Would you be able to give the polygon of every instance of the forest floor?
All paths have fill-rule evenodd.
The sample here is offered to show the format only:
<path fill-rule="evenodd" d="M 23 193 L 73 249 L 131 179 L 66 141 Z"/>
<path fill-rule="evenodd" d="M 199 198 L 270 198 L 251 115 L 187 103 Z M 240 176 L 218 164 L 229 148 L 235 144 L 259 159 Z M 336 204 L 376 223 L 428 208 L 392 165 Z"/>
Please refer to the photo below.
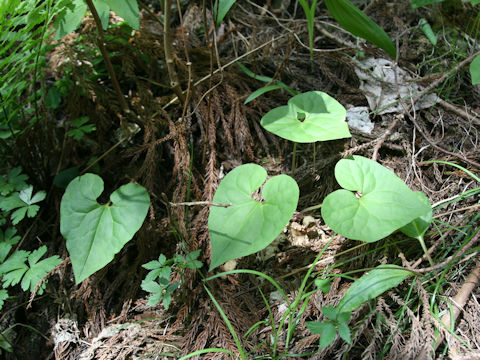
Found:
<path fill-rule="evenodd" d="M 373 159 L 396 173 L 411 189 L 423 191 L 435 206 L 435 224 L 425 237 L 432 258 L 440 265 L 464 245 L 465 235 L 479 229 L 478 199 L 461 195 L 480 186 L 467 173 L 448 164 L 427 162 L 435 159 L 459 165 L 478 175 L 480 159 L 480 86 L 471 86 L 466 58 L 479 51 L 480 9 L 464 3 L 449 9 L 450 2 L 412 10 L 409 1 L 367 1 L 359 7 L 395 40 L 398 59 L 392 59 L 384 51 L 351 35 L 333 20 L 322 1 L 316 8 L 312 56 L 308 46 L 307 22 L 301 6 L 295 1 L 237 1 L 220 26 L 215 29 L 210 11 L 194 0 L 181 7 L 181 19 L 175 7 L 172 32 L 173 58 L 180 89 L 184 90 L 184 103 L 179 102 L 164 61 L 162 10 L 155 5 L 141 10 L 141 29 L 132 33 L 117 25 L 107 31 L 106 45 L 131 113 L 125 116 L 95 44 L 97 34 L 93 18 L 86 16 L 79 31 L 69 35 L 49 54 L 48 81 L 69 78 L 71 89 L 53 116 L 58 128 L 51 130 L 55 145 L 34 138 L 42 128 L 35 126 L 18 142 L 21 166 L 33 177 L 42 173 L 37 185 L 50 188 L 55 169 L 76 167 L 84 171 L 93 157 L 98 160 L 88 171 L 99 173 L 105 181 L 105 194 L 132 180 L 148 189 L 152 206 L 141 229 L 110 264 L 76 286 L 59 223 L 59 208 L 63 189 L 52 187 L 43 219 L 29 231 L 32 247 L 40 238 L 49 240 L 49 250 L 65 259 L 50 277 L 44 295 L 37 295 L 27 309 L 28 297 L 19 292 L 17 304 L 9 304 L 2 314 L 2 325 L 20 324 L 11 338 L 15 352 L 6 354 L 6 359 L 173 359 L 205 348 L 219 348 L 239 353 L 229 328 L 204 288 L 206 283 L 195 270 L 172 271 L 172 281 L 182 281 L 167 311 L 161 305 L 147 306 L 148 294 L 139 287 L 147 272 L 141 265 L 157 258 L 201 249 L 202 273 L 207 274 L 211 252 L 207 226 L 209 206 L 171 206 L 183 201 L 211 201 L 224 174 L 245 162 L 263 165 L 269 175 L 291 174 L 293 144 L 266 131 L 259 122 L 269 110 L 286 104 L 291 95 L 283 89 L 272 90 L 245 104 L 247 97 L 266 83 L 247 75 L 236 63 L 240 62 L 255 74 L 278 80 L 297 92 L 324 91 L 349 109 L 364 108 L 370 119 L 360 125 L 350 118 L 351 138 L 312 144 L 298 144 L 295 177 L 301 191 L 298 209 L 273 246 L 261 252 L 238 260 L 236 269 L 254 269 L 274 278 L 293 301 L 312 260 L 324 250 L 311 276 L 336 274 L 328 293 L 315 292 L 294 321 L 298 321 L 286 354 L 286 329 L 275 331 L 285 311 L 285 303 L 275 297 L 274 288 L 253 274 L 234 274 L 208 281 L 208 288 L 239 335 L 249 359 L 285 358 L 326 359 L 427 359 L 431 358 L 480 359 L 480 289 L 471 290 L 452 331 L 445 330 L 439 319 L 450 308 L 447 300 L 455 296 L 477 265 L 479 244 L 470 244 L 459 261 L 446 262 L 444 266 L 405 282 L 352 312 L 350 344 L 338 337 L 329 346 L 318 350 L 319 337 L 306 328 L 305 321 L 324 321 L 323 307 L 338 304 L 348 287 L 366 270 L 386 262 L 417 269 L 430 267 L 418 242 L 396 233 L 376 243 L 361 243 L 336 235 L 323 223 L 319 209 L 301 211 L 322 203 L 325 196 L 339 187 L 333 174 L 336 162 L 353 154 Z M 78 142 L 62 135 L 61 123 L 87 115 L 98 129 Z M 434 47 L 418 26 L 420 18 L 428 19 L 439 41 Z M 405 86 L 412 97 L 380 110 L 382 97 L 397 100 L 397 91 Z M 376 69 L 386 75 L 377 95 L 366 79 Z M 227 354 L 215 352 L 202 355 L 203 359 L 229 359 Z M 121 130 L 134 125 L 139 131 L 125 138 Z M 430 96 L 419 99 L 417 92 L 427 89 Z M 271 340 L 278 334 L 275 351 Z"/>

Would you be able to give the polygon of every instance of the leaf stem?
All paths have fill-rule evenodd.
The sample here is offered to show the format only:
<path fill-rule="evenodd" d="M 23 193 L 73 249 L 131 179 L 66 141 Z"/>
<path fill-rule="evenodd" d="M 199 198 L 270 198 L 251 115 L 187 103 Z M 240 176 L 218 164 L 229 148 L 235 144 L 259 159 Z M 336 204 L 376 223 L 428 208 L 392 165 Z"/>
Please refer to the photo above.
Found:
<path fill-rule="evenodd" d="M 294 142 L 292 158 L 292 166 L 291 174 L 292 178 L 294 178 L 296 167 L 296 154 L 297 142 Z"/>

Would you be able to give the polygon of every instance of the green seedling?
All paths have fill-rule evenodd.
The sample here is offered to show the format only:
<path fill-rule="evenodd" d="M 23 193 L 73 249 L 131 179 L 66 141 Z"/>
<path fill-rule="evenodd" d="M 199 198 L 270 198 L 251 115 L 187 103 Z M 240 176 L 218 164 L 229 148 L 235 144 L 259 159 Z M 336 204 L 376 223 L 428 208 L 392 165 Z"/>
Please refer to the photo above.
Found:
<path fill-rule="evenodd" d="M 92 274 L 107 265 L 140 228 L 146 216 L 150 202 L 150 198 L 147 192 L 143 187 L 132 183 L 122 186 L 111 194 L 109 203 L 102 205 L 98 204 L 97 199 L 103 191 L 104 187 L 103 181 L 99 176 L 92 174 L 86 174 L 71 180 L 62 198 L 60 210 L 61 218 L 60 231 L 66 239 L 66 244 L 71 260 L 76 282 L 78 284 Z"/>
<path fill-rule="evenodd" d="M 348 31 L 354 35 L 360 37 L 385 50 L 388 54 L 394 58 L 396 57 L 396 49 L 395 45 L 391 39 L 382 28 L 378 26 L 375 22 L 348 0 L 325 0 L 326 7 L 334 19 Z"/>
<path fill-rule="evenodd" d="M 351 137 L 347 124 L 345 120 L 346 114 L 345 108 L 337 101 L 326 93 L 318 91 L 313 91 L 297 95 L 291 98 L 286 106 L 282 106 L 271 110 L 261 118 L 261 124 L 265 129 L 285 139 L 298 143 L 310 143 L 318 141 L 324 141 Z M 292 177 L 295 171 L 295 150 L 294 152 L 292 162 Z"/>
<path fill-rule="evenodd" d="M 289 87 L 284 83 L 280 81 L 266 76 L 258 75 L 254 73 L 238 61 L 237 64 L 242 70 L 245 74 L 254 79 L 267 83 L 272 83 L 260 88 L 250 94 L 245 101 L 244 104 L 246 104 L 252 101 L 258 97 L 268 92 L 280 89 L 284 89 L 292 95 L 297 95 L 297 92 L 293 89 Z"/>
<path fill-rule="evenodd" d="M 322 311 L 328 320 L 323 322 L 306 322 L 306 326 L 312 333 L 321 335 L 320 340 L 320 348 L 323 348 L 331 344 L 335 339 L 337 330 L 342 339 L 350 344 L 350 330 L 348 327 L 352 311 L 358 308 L 364 303 L 379 296 L 388 290 L 397 286 L 408 277 L 412 274 L 399 266 L 385 264 L 387 265 L 381 265 L 364 275 L 353 283 L 346 292 L 344 296 L 337 307 L 323 307 Z"/>
<path fill-rule="evenodd" d="M 437 38 L 430 25 L 426 19 L 425 18 L 421 18 L 419 21 L 419 26 L 422 31 L 433 46 L 436 46 L 437 42 Z"/>
<path fill-rule="evenodd" d="M 330 345 L 335 339 L 337 331 L 341 338 L 349 344 L 351 341 L 351 333 L 348 324 L 351 317 L 351 313 L 338 313 L 334 307 L 328 306 L 322 308 L 322 312 L 328 320 L 327 321 L 319 322 L 307 321 L 306 326 L 312 333 L 321 335 L 319 342 L 319 348 L 321 349 Z"/>
<path fill-rule="evenodd" d="M 170 278 L 173 266 L 181 271 L 185 269 L 197 269 L 201 268 L 203 264 L 197 260 L 200 254 L 200 250 L 197 250 L 184 256 L 177 254 L 171 259 L 166 259 L 165 255 L 161 254 L 157 260 L 153 260 L 141 266 L 150 271 L 142 282 L 141 287 L 144 291 L 151 293 L 147 303 L 148 306 L 154 306 L 161 302 L 165 309 L 168 309 L 172 299 L 172 293 L 182 284 L 179 282 L 170 283 Z"/>
<path fill-rule="evenodd" d="M 252 254 L 265 248 L 278 236 L 290 219 L 297 206 L 299 195 L 299 189 L 297 183 L 290 177 L 286 175 L 278 175 L 265 182 L 268 173 L 260 166 L 255 164 L 246 164 L 236 168 L 226 175 L 220 184 L 213 199 L 214 203 L 232 205 L 227 207 L 219 207 L 215 206 L 211 208 L 208 223 L 212 251 L 210 271 L 222 264 L 230 260 Z M 263 185 L 260 199 L 254 199 L 251 195 Z"/>
<path fill-rule="evenodd" d="M 233 5 L 235 4 L 236 0 L 216 0 L 214 4 L 214 12 L 213 10 L 215 22 L 217 27 L 220 26 L 221 23 L 228 12 Z"/>
<path fill-rule="evenodd" d="M 313 47 L 314 29 L 315 11 L 318 0 L 313 0 L 311 7 L 306 0 L 298 0 L 298 1 L 302 7 L 306 16 L 307 22 L 308 34 L 309 40 L 309 44 L 310 56 L 313 62 Z"/>
<path fill-rule="evenodd" d="M 78 140 L 82 139 L 84 135 L 92 132 L 96 130 L 96 126 L 93 124 L 87 124 L 89 120 L 89 117 L 80 117 L 82 118 L 73 119 L 72 124 L 74 127 L 74 129 L 67 131 L 67 135 L 78 141 Z"/>
<path fill-rule="evenodd" d="M 353 156 L 353 158 L 340 160 L 335 167 L 335 176 L 340 186 L 344 188 L 328 195 L 323 202 L 321 213 L 325 223 L 335 231 L 348 238 L 368 242 L 374 242 L 383 238 L 421 216 L 425 216 L 431 211 L 431 207 L 406 186 L 404 182 L 391 171 L 371 160 L 360 156 Z"/>

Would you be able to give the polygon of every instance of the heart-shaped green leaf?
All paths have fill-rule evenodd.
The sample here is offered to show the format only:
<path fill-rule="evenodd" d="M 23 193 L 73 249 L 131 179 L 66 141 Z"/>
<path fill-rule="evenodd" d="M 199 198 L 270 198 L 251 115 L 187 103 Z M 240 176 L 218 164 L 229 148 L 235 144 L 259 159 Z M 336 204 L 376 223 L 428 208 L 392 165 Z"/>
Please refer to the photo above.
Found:
<path fill-rule="evenodd" d="M 103 181 L 99 176 L 92 174 L 86 174 L 76 178 L 69 183 L 61 202 L 61 233 L 67 240 L 66 245 L 69 252 L 77 284 L 109 263 L 113 258 L 140 228 L 146 216 L 149 206 L 150 198 L 146 190 L 142 187 L 132 183 L 122 186 L 111 194 L 109 203 L 105 205 L 98 204 L 97 199 L 103 191 L 104 187 Z"/>
<path fill-rule="evenodd" d="M 335 191 L 326 197 L 322 206 L 322 216 L 326 224 L 341 235 L 351 239 L 373 242 L 385 237 L 418 217 L 426 215 L 431 210 L 430 206 L 423 201 L 411 190 L 406 186 L 404 182 L 391 171 L 372 160 L 359 156 L 353 156 L 353 159 L 343 159 L 338 162 L 335 168 L 335 176 L 340 186 L 345 189 Z"/>
<path fill-rule="evenodd" d="M 252 194 L 264 183 L 267 177 L 267 173 L 261 166 L 254 164 L 245 164 L 234 169 L 222 180 L 213 199 L 214 203 L 233 204 L 228 207 L 211 207 L 208 224 L 211 241 L 212 254 L 210 268 L 212 270 L 226 261 L 252 254 L 265 248 L 278 236 L 288 222 L 296 208 L 299 196 L 299 188 L 294 179 L 286 175 L 279 175 L 267 180 L 262 189 L 262 200 L 258 201 L 252 198 Z"/>
<path fill-rule="evenodd" d="M 417 191 L 413 193 L 426 205 L 430 207 L 430 211 L 426 214 L 415 219 L 411 222 L 400 229 L 401 232 L 410 237 L 415 238 L 422 236 L 429 227 L 432 221 L 433 217 L 433 213 L 430 202 L 427 196 L 423 192 Z"/>
<path fill-rule="evenodd" d="M 287 106 L 282 106 L 271 110 L 262 117 L 261 124 L 265 129 L 283 138 L 300 143 L 306 143 L 352 137 L 345 121 L 346 115 L 346 109 L 337 101 L 324 92 L 316 91 L 312 91 L 296 95 L 289 100 Z"/>

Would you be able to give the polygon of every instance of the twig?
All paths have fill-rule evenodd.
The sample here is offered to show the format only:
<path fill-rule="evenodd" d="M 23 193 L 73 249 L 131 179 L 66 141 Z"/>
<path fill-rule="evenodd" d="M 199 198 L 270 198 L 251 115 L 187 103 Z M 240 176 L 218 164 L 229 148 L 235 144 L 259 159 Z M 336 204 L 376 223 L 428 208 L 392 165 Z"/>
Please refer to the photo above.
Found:
<path fill-rule="evenodd" d="M 174 51 L 172 45 L 170 33 L 171 4 L 171 0 L 164 0 L 164 51 L 168 74 L 170 79 L 170 85 L 173 90 L 182 104 L 186 103 L 185 102 L 185 98 L 181 89 L 180 85 L 176 71 L 174 61 Z"/>
<path fill-rule="evenodd" d="M 87 4 L 96 24 L 98 36 L 97 43 L 105 63 L 111 79 L 115 92 L 116 92 L 122 107 L 125 113 L 130 113 L 128 105 L 122 93 L 109 57 L 104 45 L 104 34 L 102 25 L 98 14 L 92 0 L 86 0 Z"/>
<path fill-rule="evenodd" d="M 398 50 L 397 53 L 397 58 L 395 62 L 394 74 L 395 84 L 397 95 L 400 100 L 400 104 L 403 108 L 404 112 L 408 117 L 418 131 L 429 144 L 434 148 L 439 151 L 458 158 L 464 162 L 468 163 L 480 169 L 480 164 L 461 155 L 444 149 L 436 144 L 426 133 L 420 126 L 416 120 L 410 113 L 411 110 L 415 111 L 415 102 L 423 96 L 431 91 L 447 78 L 450 74 L 466 65 L 466 64 L 470 62 L 478 55 L 480 55 L 480 51 L 464 60 L 451 70 L 435 81 L 429 86 L 422 91 L 411 98 L 411 102 L 407 107 L 401 98 L 398 80 Z M 397 49 L 398 47 L 398 38 L 397 40 Z"/>
<path fill-rule="evenodd" d="M 196 81 L 193 85 L 195 87 L 207 80 L 219 72 L 223 71 L 223 70 L 244 58 L 272 43 L 288 35 L 287 34 L 283 34 L 278 37 L 274 38 L 271 40 L 257 47 L 234 59 L 226 64 L 221 66 L 215 70 L 211 73 Z M 163 111 L 164 110 L 171 105 L 175 103 L 178 99 L 178 97 L 174 97 L 172 100 L 163 107 Z"/>
<path fill-rule="evenodd" d="M 169 202 L 169 205 L 173 207 L 185 206 L 189 206 L 206 205 L 220 207 L 225 207 L 223 208 L 229 207 L 233 205 L 232 203 L 228 203 L 224 204 L 216 203 L 208 201 L 194 201 L 192 202 L 181 202 L 175 203 Z"/>
<path fill-rule="evenodd" d="M 386 140 L 390 135 L 395 127 L 397 126 L 400 116 L 396 115 L 395 117 L 394 115 L 394 120 L 392 123 L 381 137 L 379 138 L 377 143 L 374 148 L 373 154 L 371 159 L 374 161 L 377 161 L 378 153 L 381 147 Z"/>
<path fill-rule="evenodd" d="M 477 261 L 475 268 L 471 272 L 458 292 L 451 300 L 453 307 L 452 312 L 448 311 L 442 316 L 441 321 L 447 329 L 451 329 L 452 325 L 451 320 L 452 318 L 454 324 L 459 315 L 461 311 L 465 305 L 472 292 L 478 284 L 480 280 L 480 261 Z M 436 341 L 435 351 L 444 340 L 444 334 L 442 331 Z"/>

